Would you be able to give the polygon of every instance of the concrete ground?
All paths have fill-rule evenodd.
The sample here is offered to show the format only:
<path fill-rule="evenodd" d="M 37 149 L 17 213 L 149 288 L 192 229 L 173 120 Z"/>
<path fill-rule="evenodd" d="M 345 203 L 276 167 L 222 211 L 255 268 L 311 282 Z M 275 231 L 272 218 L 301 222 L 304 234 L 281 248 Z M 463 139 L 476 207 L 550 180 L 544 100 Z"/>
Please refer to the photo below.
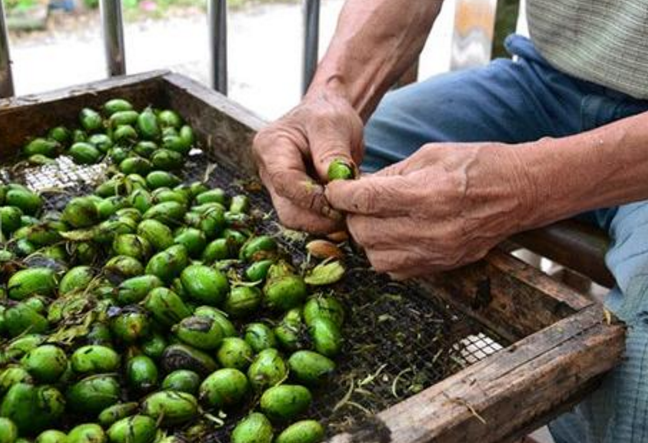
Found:
<path fill-rule="evenodd" d="M 275 4 L 250 8 L 229 14 L 229 83 L 230 97 L 267 119 L 277 118 L 299 102 L 300 95 L 301 41 L 302 18 L 300 5 L 296 4 Z M 79 29 L 11 40 L 11 49 L 16 87 L 18 95 L 41 92 L 105 78 L 105 63 L 98 17 L 89 17 Z M 127 24 L 125 28 L 127 67 L 129 74 L 159 69 L 169 69 L 187 75 L 204 83 L 208 83 L 208 38 L 206 16 L 198 12 L 170 19 Z M 419 74 L 422 79 L 448 70 L 455 2 L 446 2 L 441 16 L 437 21 L 421 58 Z M 343 0 L 322 0 L 320 52 L 323 53 L 333 33 L 337 16 L 343 4 Z M 550 443 L 551 439 L 545 428 L 533 436 L 541 442 Z"/>

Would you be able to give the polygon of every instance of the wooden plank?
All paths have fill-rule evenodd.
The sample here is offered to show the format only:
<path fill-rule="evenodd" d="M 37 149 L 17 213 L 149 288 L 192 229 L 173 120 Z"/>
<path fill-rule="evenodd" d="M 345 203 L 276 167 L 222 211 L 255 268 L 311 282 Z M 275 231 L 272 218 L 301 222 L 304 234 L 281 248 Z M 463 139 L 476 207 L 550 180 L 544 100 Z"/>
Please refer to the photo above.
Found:
<path fill-rule="evenodd" d="M 177 74 L 170 74 L 164 77 L 168 104 L 173 109 L 186 116 L 192 126 L 197 132 L 205 150 L 216 157 L 221 162 L 228 165 L 245 174 L 256 175 L 256 169 L 251 150 L 252 142 L 255 133 L 266 124 L 263 120 L 250 111 L 225 97 L 221 94 L 197 82 Z"/>
<path fill-rule="evenodd" d="M 0 100 L 0 159 L 5 159 L 17 152 L 28 139 L 41 135 L 44 128 L 48 128 L 57 125 L 78 125 L 78 112 L 84 107 L 100 107 L 106 100 L 116 97 L 122 97 L 132 101 L 135 106 L 144 107 L 161 101 L 161 80 L 167 71 L 157 71 L 125 77 L 117 77 L 101 81 L 62 89 L 42 94 L 24 96 Z"/>
<path fill-rule="evenodd" d="M 379 414 L 356 430 L 333 437 L 331 443 L 383 442 L 400 443 L 422 443 L 426 442 L 445 443 L 471 442 L 490 443 L 511 441 L 525 432 L 529 423 L 551 416 L 553 410 L 568 402 L 588 384 L 593 382 L 620 361 L 624 348 L 624 327 L 618 324 L 605 324 L 602 306 L 593 305 L 576 314 L 557 323 L 476 364 Z"/>
<path fill-rule="evenodd" d="M 584 275 L 593 281 L 603 286 L 610 288 L 615 285 L 615 279 L 605 264 L 605 256 L 609 247 L 610 239 L 604 231 L 587 224 L 573 220 L 566 220 L 548 226 L 519 234 L 513 237 L 511 241 L 536 253 Z"/>
<path fill-rule="evenodd" d="M 543 273 L 502 251 L 494 250 L 482 261 L 456 270 L 431 276 L 420 281 L 422 285 L 440 295 L 447 301 L 481 322 L 511 342 L 538 331 L 592 304 L 592 300 L 552 279 Z"/>

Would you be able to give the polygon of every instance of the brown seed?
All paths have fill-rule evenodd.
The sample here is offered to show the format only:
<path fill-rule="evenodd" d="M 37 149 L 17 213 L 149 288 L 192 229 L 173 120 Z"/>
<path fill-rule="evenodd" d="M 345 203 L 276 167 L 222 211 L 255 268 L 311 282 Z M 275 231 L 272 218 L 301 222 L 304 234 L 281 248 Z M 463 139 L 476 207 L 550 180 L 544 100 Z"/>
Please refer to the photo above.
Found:
<path fill-rule="evenodd" d="M 345 231 L 339 231 L 328 234 L 327 237 L 329 240 L 337 243 L 347 241 L 349 237 L 347 232 Z"/>
<path fill-rule="evenodd" d="M 338 258 L 342 258 L 343 254 L 341 250 L 334 244 L 328 241 L 324 240 L 314 240 L 305 245 L 308 251 L 314 258 L 324 259 L 333 257 Z"/>

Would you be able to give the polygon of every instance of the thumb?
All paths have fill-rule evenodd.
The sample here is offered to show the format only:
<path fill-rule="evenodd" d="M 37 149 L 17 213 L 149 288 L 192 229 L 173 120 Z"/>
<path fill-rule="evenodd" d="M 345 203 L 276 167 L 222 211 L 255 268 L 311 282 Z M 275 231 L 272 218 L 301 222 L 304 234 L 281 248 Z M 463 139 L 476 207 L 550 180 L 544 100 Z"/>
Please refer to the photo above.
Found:
<path fill-rule="evenodd" d="M 330 205 L 337 210 L 350 213 L 386 217 L 404 216 L 408 215 L 414 203 L 413 199 L 416 194 L 409 193 L 408 190 L 411 186 L 404 176 L 383 176 L 369 175 L 356 180 L 334 180 L 326 186 L 325 195 Z"/>

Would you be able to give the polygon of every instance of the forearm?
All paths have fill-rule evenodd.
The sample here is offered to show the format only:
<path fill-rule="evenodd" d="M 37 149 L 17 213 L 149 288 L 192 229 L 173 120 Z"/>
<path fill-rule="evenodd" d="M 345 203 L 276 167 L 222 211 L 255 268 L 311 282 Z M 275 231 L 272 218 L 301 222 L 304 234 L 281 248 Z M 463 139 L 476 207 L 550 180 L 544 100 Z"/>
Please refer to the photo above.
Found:
<path fill-rule="evenodd" d="M 443 0 L 348 0 L 343 9 L 333 39 L 320 65 L 307 95 L 318 95 L 330 90 L 343 95 L 366 121 L 384 94 L 416 59 L 423 47 L 431 27 L 441 8 Z"/>
<path fill-rule="evenodd" d="M 640 200 L 648 199 L 648 112 L 597 129 L 573 136 L 557 139 L 545 139 L 522 147 L 516 156 L 525 172 L 519 179 L 530 192 L 535 208 L 527 219 L 526 228 L 544 225 L 592 209 L 614 206 Z"/>

